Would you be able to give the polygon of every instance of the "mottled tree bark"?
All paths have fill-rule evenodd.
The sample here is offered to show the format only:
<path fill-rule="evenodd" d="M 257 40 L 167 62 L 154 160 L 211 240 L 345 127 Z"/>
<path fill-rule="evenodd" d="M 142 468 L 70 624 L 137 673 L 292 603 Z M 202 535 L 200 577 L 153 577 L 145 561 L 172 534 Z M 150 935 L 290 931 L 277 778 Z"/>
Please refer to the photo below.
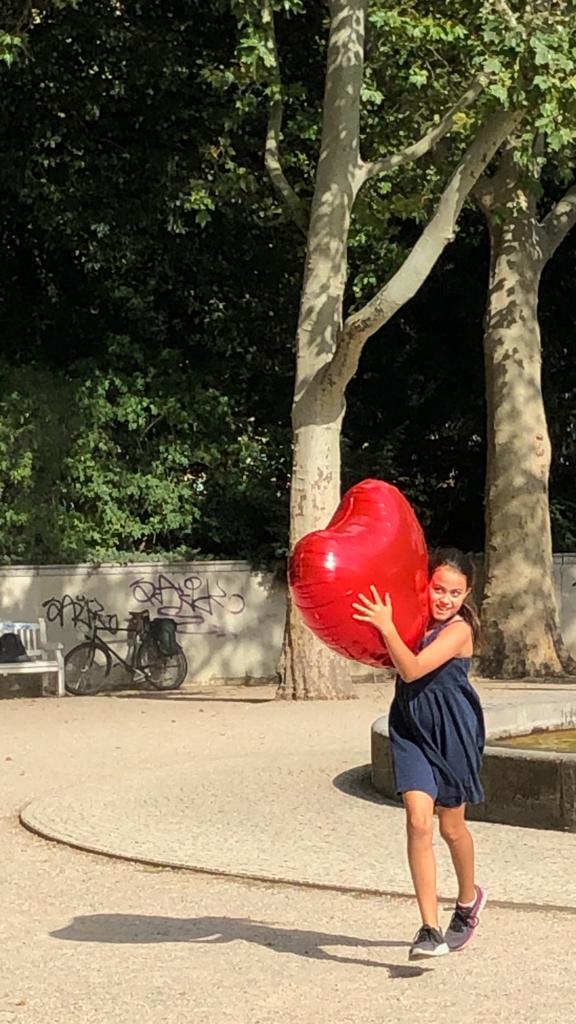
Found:
<path fill-rule="evenodd" d="M 548 489 L 551 451 L 541 386 L 541 342 L 538 315 L 538 291 L 543 268 L 571 224 L 570 209 L 565 207 L 562 229 L 556 221 L 554 238 L 550 230 L 553 222 L 538 223 L 535 197 L 520 187 L 512 147 L 508 147 L 496 176 L 483 183 L 482 203 L 491 228 L 491 267 L 484 339 L 487 406 L 487 451 L 485 581 L 481 613 L 483 639 L 479 670 L 486 676 L 508 678 L 557 676 L 576 670 L 576 664 L 566 650 L 561 637 L 554 588 Z"/>
<path fill-rule="evenodd" d="M 365 2 L 346 3 L 341 0 L 332 4 L 321 148 L 308 234 L 308 245 L 297 335 L 297 361 L 292 419 L 294 443 L 290 509 L 290 548 L 305 534 L 327 524 L 340 499 L 340 431 L 345 408 L 344 388 L 330 376 L 330 366 L 342 328 L 344 291 L 347 271 L 347 244 L 352 206 L 360 184 L 359 109 L 363 69 Z M 353 697 L 347 662 L 324 645 L 304 626 L 290 601 L 282 659 L 282 681 L 277 695 L 283 699 Z"/>

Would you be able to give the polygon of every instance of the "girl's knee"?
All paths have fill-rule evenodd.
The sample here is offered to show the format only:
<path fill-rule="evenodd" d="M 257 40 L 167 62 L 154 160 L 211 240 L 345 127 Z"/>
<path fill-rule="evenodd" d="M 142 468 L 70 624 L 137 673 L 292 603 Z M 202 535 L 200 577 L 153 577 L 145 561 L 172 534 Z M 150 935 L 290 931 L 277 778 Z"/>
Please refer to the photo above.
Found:
<path fill-rule="evenodd" d="M 428 840 L 432 841 L 433 827 L 433 820 L 431 815 L 417 811 L 407 811 L 406 822 L 407 831 L 409 838 L 413 839 Z"/>
<path fill-rule="evenodd" d="M 442 837 L 448 844 L 452 844 L 458 842 L 468 831 L 465 821 L 461 820 L 454 821 L 446 820 L 441 817 L 439 824 L 439 830 Z"/>

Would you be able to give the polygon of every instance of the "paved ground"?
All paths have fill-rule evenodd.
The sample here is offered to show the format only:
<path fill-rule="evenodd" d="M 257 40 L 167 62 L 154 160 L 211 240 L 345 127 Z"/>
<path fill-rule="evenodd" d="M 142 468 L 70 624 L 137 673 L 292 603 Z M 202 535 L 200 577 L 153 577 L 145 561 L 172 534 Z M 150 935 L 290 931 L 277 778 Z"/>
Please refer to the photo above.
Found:
<path fill-rule="evenodd" d="M 369 724 L 388 706 L 389 690 L 361 688 L 362 700 L 336 704 L 286 704 L 270 701 L 271 691 L 247 689 L 165 695 L 129 694 L 84 699 L 3 701 L 0 720 L 0 949 L 0 1024 L 101 1024 L 192 1021 L 201 1024 L 331 1024 L 399 1022 L 456 1024 L 473 1012 L 475 1021 L 560 1024 L 574 1020 L 576 919 L 573 877 L 576 836 L 475 824 L 480 867 L 497 901 L 487 911 L 474 949 L 431 965 L 409 965 L 406 946 L 418 922 L 414 901 L 397 894 L 410 890 L 404 863 L 402 814 L 396 808 L 364 797 L 357 770 L 369 761 Z M 208 869 L 245 872 L 360 890 L 347 892 L 227 878 L 109 859 L 46 841 L 21 828 L 17 816 L 24 805 L 47 826 L 70 831 L 69 838 L 153 860 L 160 854 Z M 483 687 L 484 702 L 523 703 L 550 689 Z M 453 893 L 447 864 L 442 851 L 441 890 L 447 898 Z"/>

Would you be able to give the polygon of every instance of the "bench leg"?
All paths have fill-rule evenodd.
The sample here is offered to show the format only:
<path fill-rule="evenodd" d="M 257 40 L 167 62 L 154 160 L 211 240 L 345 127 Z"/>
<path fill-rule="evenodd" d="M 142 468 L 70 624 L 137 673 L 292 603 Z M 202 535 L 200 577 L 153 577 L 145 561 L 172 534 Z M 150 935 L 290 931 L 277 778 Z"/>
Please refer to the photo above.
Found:
<path fill-rule="evenodd" d="M 65 681 L 64 658 L 60 649 L 56 653 L 58 663 L 57 692 L 58 697 L 62 697 L 66 695 L 65 685 Z"/>
<path fill-rule="evenodd" d="M 59 669 L 56 675 L 56 687 L 54 687 L 54 671 L 48 672 L 41 673 L 41 690 L 42 696 L 55 696 L 60 697 L 65 695 L 64 678 L 63 672 Z"/>

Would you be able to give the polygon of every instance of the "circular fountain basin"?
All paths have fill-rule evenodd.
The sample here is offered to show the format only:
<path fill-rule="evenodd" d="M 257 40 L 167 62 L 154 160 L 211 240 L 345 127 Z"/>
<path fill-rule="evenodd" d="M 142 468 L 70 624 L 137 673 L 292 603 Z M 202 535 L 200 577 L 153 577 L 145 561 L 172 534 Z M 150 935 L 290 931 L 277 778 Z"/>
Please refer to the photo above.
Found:
<path fill-rule="evenodd" d="M 483 759 L 482 779 L 486 800 L 480 805 L 468 805 L 467 818 L 517 826 L 576 832 L 576 704 L 573 700 L 563 703 L 554 702 L 549 706 L 540 703 L 532 707 L 516 707 L 499 714 L 496 709 L 485 708 L 488 741 Z M 382 794 L 392 800 L 399 800 L 396 796 L 389 741 L 387 716 L 382 716 L 373 723 L 371 736 L 372 756 L 372 784 Z"/>
<path fill-rule="evenodd" d="M 533 749 L 564 753 L 576 753 L 576 729 L 566 729 L 556 730 L 538 730 L 529 734 L 524 734 L 517 736 L 491 740 L 492 745 L 520 749 Z"/>

